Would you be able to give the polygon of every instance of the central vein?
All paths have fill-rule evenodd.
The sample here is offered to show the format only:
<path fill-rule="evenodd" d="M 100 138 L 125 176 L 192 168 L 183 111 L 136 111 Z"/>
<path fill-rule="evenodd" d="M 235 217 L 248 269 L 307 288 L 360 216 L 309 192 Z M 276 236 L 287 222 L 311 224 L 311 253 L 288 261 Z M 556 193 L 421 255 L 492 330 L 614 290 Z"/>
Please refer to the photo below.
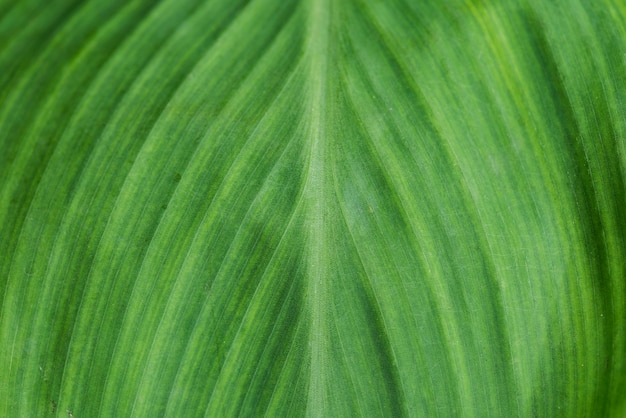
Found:
<path fill-rule="evenodd" d="M 309 260 L 308 271 L 309 281 L 308 296 L 311 319 L 310 330 L 311 377 L 309 385 L 307 416 L 325 416 L 327 392 L 326 388 L 327 342 L 328 338 L 326 313 L 327 301 L 328 258 L 327 237 L 327 169 L 325 165 L 327 148 L 326 140 L 327 132 L 327 86 L 329 43 L 329 0 L 311 0 L 309 7 L 308 35 L 306 46 L 306 52 L 309 65 L 309 87 L 308 94 L 309 124 L 307 133 L 310 143 L 309 163 L 305 193 L 307 197 L 307 216 Z"/>

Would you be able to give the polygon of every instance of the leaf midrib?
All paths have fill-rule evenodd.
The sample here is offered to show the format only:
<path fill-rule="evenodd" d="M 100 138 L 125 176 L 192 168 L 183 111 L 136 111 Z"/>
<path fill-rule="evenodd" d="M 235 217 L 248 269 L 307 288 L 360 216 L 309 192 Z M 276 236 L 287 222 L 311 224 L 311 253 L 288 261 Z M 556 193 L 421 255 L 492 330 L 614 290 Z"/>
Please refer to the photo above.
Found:
<path fill-rule="evenodd" d="M 329 196 L 326 175 L 327 125 L 327 85 L 329 53 L 330 5 L 328 0 L 312 0 L 309 4 L 309 15 L 305 57 L 309 65 L 308 107 L 310 111 L 307 130 L 309 153 L 306 181 L 304 188 L 308 247 L 308 263 L 307 267 L 310 320 L 311 359 L 307 409 L 307 415 L 312 416 L 324 415 L 326 409 L 325 400 L 324 377 L 327 351 L 325 341 L 327 335 L 326 324 L 327 276 L 328 264 L 325 260 L 327 254 L 327 226 L 326 203 Z"/>

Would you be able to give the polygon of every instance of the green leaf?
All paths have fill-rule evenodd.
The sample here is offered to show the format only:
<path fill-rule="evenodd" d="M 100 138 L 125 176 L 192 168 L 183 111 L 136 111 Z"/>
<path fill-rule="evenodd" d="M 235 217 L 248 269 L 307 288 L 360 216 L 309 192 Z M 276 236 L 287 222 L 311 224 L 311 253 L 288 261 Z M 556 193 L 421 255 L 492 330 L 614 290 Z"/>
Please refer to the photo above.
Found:
<path fill-rule="evenodd" d="M 0 416 L 151 417 L 305 416 L 526 417 L 625 417 L 626 407 L 626 3 L 621 0 L 412 1 L 406 0 L 133 0 L 82 1 L 0 0 Z"/>

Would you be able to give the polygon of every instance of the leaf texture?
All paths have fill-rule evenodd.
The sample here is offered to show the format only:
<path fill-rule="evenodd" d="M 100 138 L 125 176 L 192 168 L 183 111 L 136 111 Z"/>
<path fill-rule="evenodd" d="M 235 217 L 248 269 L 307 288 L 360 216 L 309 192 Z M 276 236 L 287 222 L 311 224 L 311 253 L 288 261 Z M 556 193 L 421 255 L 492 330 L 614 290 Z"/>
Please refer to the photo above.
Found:
<path fill-rule="evenodd" d="M 620 0 L 496 1 L 260 0 L 0 1 L 0 416 L 151 417 L 307 416 L 524 417 L 626 417 L 626 3 Z"/>

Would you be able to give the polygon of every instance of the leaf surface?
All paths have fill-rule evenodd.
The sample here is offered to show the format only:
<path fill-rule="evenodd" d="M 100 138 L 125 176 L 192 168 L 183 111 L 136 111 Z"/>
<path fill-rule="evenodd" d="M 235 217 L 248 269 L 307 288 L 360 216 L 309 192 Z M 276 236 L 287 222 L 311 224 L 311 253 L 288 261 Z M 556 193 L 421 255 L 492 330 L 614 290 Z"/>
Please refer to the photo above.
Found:
<path fill-rule="evenodd" d="M 494 1 L 312 0 L 0 1 L 0 416 L 214 416 L 621 417 L 626 415 L 626 59 L 626 5 L 622 0 Z"/>

